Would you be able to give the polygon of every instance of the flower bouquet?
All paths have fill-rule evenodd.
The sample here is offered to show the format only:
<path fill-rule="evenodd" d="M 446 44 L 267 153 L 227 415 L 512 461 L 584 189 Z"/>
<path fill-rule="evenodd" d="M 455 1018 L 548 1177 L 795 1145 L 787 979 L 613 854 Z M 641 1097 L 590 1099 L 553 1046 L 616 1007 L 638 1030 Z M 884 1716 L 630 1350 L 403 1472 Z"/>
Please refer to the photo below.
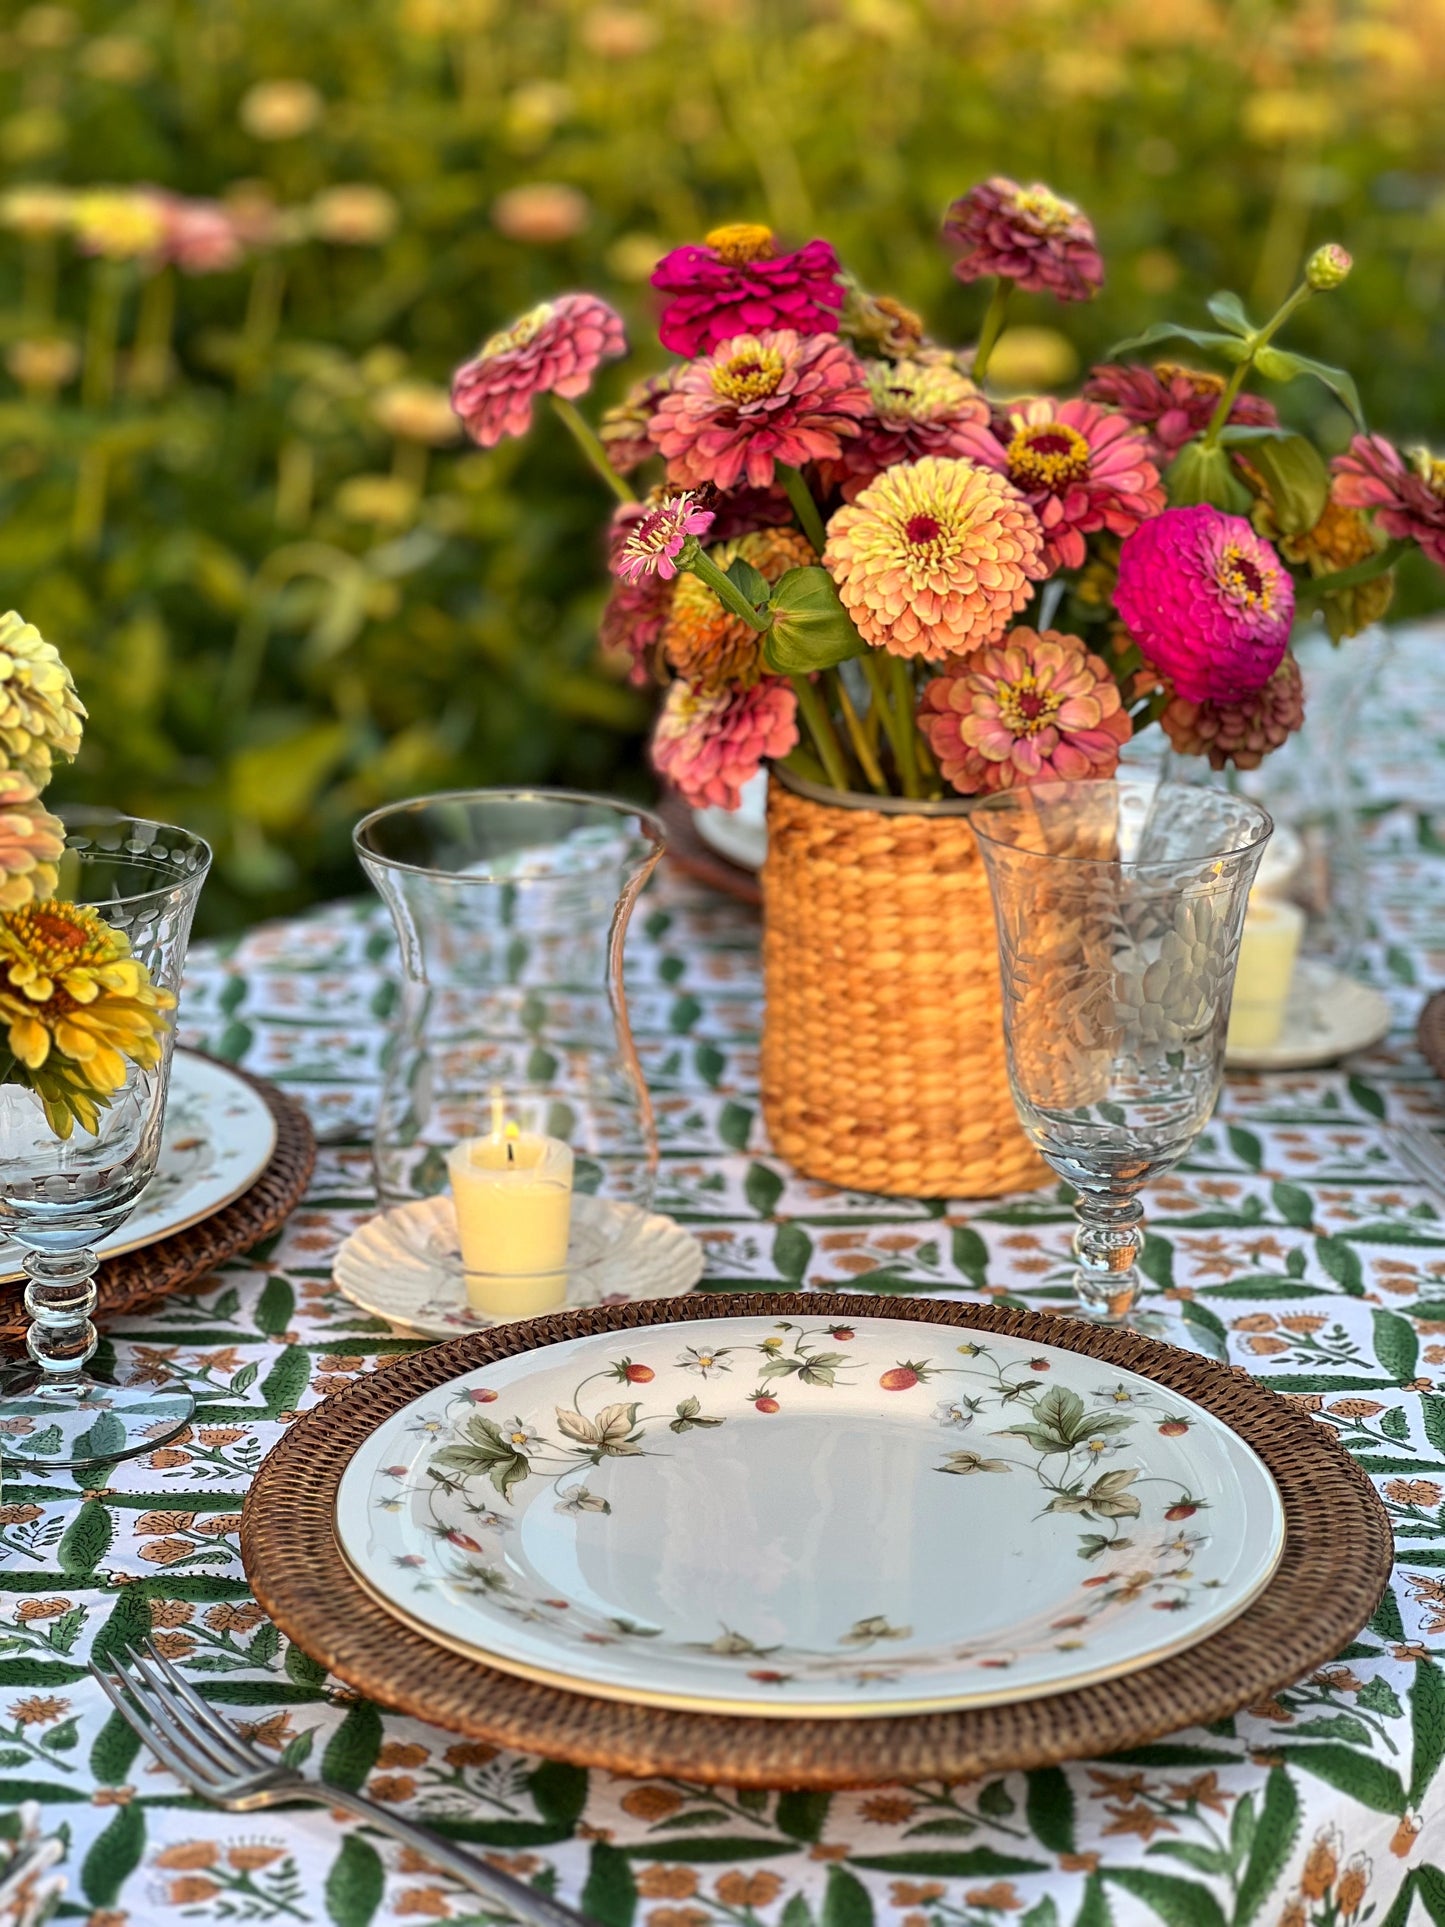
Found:
<path fill-rule="evenodd" d="M 1390 600 L 1393 564 L 1411 541 L 1445 564 L 1445 466 L 1365 433 L 1352 377 L 1277 344 L 1299 307 L 1341 285 L 1352 265 L 1341 247 L 1320 247 L 1278 312 L 1257 324 L 1229 292 L 1209 301 L 1210 328 L 1161 323 L 1115 348 L 1073 398 L 991 396 L 988 369 L 1018 292 L 1087 300 L 1103 284 L 1103 262 L 1087 216 L 1046 188 L 993 178 L 956 200 L 943 223 L 958 279 L 992 284 L 973 347 L 939 345 L 908 308 L 862 289 L 823 239 L 786 253 L 763 226 L 726 226 L 658 263 L 662 345 L 682 359 L 639 380 L 593 430 L 575 405 L 603 360 L 626 352 L 621 319 L 596 296 L 573 293 L 531 311 L 456 373 L 453 406 L 483 447 L 524 431 L 545 392 L 616 495 L 602 643 L 635 680 L 663 685 L 651 752 L 657 769 L 691 804 L 731 807 L 764 761 L 781 777 L 770 789 L 763 1086 L 774 1144 L 809 1171 L 866 1188 L 963 1194 L 1019 1182 L 1033 1169 L 1011 1126 L 998 1031 L 991 922 L 961 800 L 1021 784 L 1111 776 L 1130 737 L 1157 724 L 1177 752 L 1251 769 L 1303 722 L 1303 683 L 1288 644 L 1298 615 L 1316 613 L 1337 641 L 1379 617 Z M 1333 463 L 1252 387 L 1309 377 L 1329 387 L 1359 431 Z M 1176 341 L 1223 366 L 1217 371 L 1151 358 Z"/>
<path fill-rule="evenodd" d="M 106 921 L 97 908 L 57 898 L 65 861 L 65 825 L 40 802 L 57 754 L 73 757 L 80 745 L 84 715 L 69 672 L 54 647 L 14 611 L 0 617 L 0 1083 L 34 1091 L 54 1136 L 68 1140 L 75 1125 L 95 1136 L 102 1113 L 126 1081 L 129 1062 L 149 1069 L 160 1061 L 176 997 L 152 984 L 146 966 L 131 955 L 129 937 Z"/>

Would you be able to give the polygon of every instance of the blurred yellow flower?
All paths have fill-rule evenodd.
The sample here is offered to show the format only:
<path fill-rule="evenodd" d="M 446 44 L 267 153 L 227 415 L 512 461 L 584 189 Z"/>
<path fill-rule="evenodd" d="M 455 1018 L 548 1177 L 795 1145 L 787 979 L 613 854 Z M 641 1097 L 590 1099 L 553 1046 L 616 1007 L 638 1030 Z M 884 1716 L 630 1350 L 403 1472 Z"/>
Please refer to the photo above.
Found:
<path fill-rule="evenodd" d="M 69 226 L 76 198 L 71 190 L 53 184 L 33 183 L 13 188 L 0 197 L 0 223 L 24 235 L 41 236 L 57 233 Z"/>
<path fill-rule="evenodd" d="M 335 496 L 335 508 L 346 519 L 371 524 L 400 527 L 407 525 L 414 519 L 417 506 L 417 490 L 404 477 L 381 474 L 363 474 L 350 477 L 340 485 Z"/>
<path fill-rule="evenodd" d="M 647 283 L 658 262 L 667 251 L 667 244 L 657 236 L 643 233 L 628 233 L 619 237 L 609 248 L 605 257 L 608 269 L 617 279 L 637 283 Z"/>
<path fill-rule="evenodd" d="M 37 51 L 59 50 L 72 44 L 82 31 L 82 21 L 71 8 L 57 4 L 38 4 L 30 7 L 21 14 L 15 25 L 16 37 L 24 47 Z"/>
<path fill-rule="evenodd" d="M 1296 88 L 1278 88 L 1259 91 L 1245 100 L 1241 117 L 1242 127 L 1247 137 L 1263 145 L 1282 145 L 1325 138 L 1335 129 L 1337 120 L 1336 107 L 1328 95 Z"/>
<path fill-rule="evenodd" d="M 1007 329 L 995 345 L 990 359 L 988 372 L 990 384 L 1002 398 L 1053 389 L 1070 381 L 1078 370 L 1078 353 L 1070 339 L 1056 329 L 1042 326 L 1024 325 Z"/>
<path fill-rule="evenodd" d="M 0 913 L 0 1021 L 13 1062 L 5 1077 L 37 1092 L 55 1135 L 67 1140 L 76 1122 L 93 1135 L 110 1097 L 125 1084 L 129 1063 L 148 1069 L 159 1063 L 176 996 L 152 985 L 146 966 L 131 956 L 128 938 L 105 922 L 94 907 L 48 901 Z"/>
<path fill-rule="evenodd" d="M 242 96 L 238 116 L 244 130 L 258 140 L 279 141 L 293 139 L 314 129 L 320 121 L 324 110 L 324 101 L 318 90 L 308 81 L 297 79 L 276 79 L 256 83 Z"/>
<path fill-rule="evenodd" d="M 91 78 L 123 85 L 137 83 L 149 75 L 154 65 L 153 55 L 145 42 L 131 35 L 116 33 L 100 36 L 88 42 L 78 54 L 78 65 Z"/>
<path fill-rule="evenodd" d="M 372 402 L 372 412 L 378 423 L 392 436 L 435 446 L 442 446 L 460 439 L 462 430 L 451 404 L 449 392 L 443 387 L 417 380 L 395 382 L 380 392 Z"/>
<path fill-rule="evenodd" d="M 340 184 L 322 191 L 311 203 L 310 215 L 312 230 L 319 238 L 340 245 L 364 246 L 382 244 L 394 233 L 401 215 L 395 199 L 386 189 L 367 183 Z"/>
<path fill-rule="evenodd" d="M 72 222 L 77 242 L 83 252 L 116 261 L 139 259 L 157 252 L 165 236 L 165 221 L 161 203 L 156 195 L 139 189 L 97 189 L 80 192 L 73 203 Z"/>
<path fill-rule="evenodd" d="M 635 58 L 651 50 L 660 38 L 661 26 L 655 17 L 639 9 L 612 5 L 596 5 L 583 14 L 580 23 L 580 36 L 586 50 L 599 58 L 614 59 Z"/>
<path fill-rule="evenodd" d="M 20 338 L 10 343 L 5 350 L 5 365 L 11 376 L 21 387 L 51 392 L 73 379 L 80 368 L 80 354 L 75 344 L 61 337 Z"/>
<path fill-rule="evenodd" d="M 576 188 L 560 183 L 536 182 L 522 185 L 506 191 L 493 202 L 492 217 L 496 228 L 509 239 L 539 245 L 554 244 L 576 237 L 587 225 L 591 210 L 587 197 Z"/>
<path fill-rule="evenodd" d="M 462 34 L 476 33 L 491 23 L 496 11 L 495 0 L 405 0 L 401 10 L 401 21 L 405 30 L 418 35 L 432 37 L 453 33 Z"/>
<path fill-rule="evenodd" d="M 4 766 L 21 769 L 40 788 L 49 780 L 56 752 L 73 758 L 80 746 L 85 713 L 69 671 L 56 649 L 14 611 L 0 617 L 0 753 Z"/>

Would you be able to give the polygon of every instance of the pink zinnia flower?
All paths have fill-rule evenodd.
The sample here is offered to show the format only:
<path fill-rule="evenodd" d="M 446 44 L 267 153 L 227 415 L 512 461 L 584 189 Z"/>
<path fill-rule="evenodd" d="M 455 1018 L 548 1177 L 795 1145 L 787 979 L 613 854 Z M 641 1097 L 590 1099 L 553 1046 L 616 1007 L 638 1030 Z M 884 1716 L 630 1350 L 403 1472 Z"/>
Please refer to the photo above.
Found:
<path fill-rule="evenodd" d="M 939 660 L 991 641 L 1032 597 L 1034 583 L 1046 576 L 1043 533 L 1031 508 L 1004 478 L 967 460 L 930 456 L 887 470 L 830 519 L 823 560 L 838 586 L 840 597 L 865 641 L 899 656 Z"/>
<path fill-rule="evenodd" d="M 668 581 L 677 574 L 676 560 L 690 537 L 705 535 L 713 523 L 712 513 L 699 507 L 691 493 L 686 491 L 647 510 L 641 517 L 629 523 L 610 561 L 611 572 L 624 582 L 635 584 L 645 577 L 656 575 Z"/>
<path fill-rule="evenodd" d="M 968 455 L 1007 476 L 1032 506 L 1045 533 L 1049 569 L 1079 568 L 1085 560 L 1087 535 L 1103 529 L 1122 537 L 1165 506 L 1165 494 L 1144 433 L 1118 413 L 1077 398 L 1060 402 L 1045 398 L 1017 403 L 997 429 L 973 426 L 966 433 Z"/>
<path fill-rule="evenodd" d="M 1244 519 L 1205 504 L 1169 509 L 1142 524 L 1122 543 L 1114 599 L 1122 620 L 1148 662 L 1174 684 L 1177 693 L 1192 702 L 1236 703 L 1267 684 L 1285 653 L 1294 611 L 1294 582 L 1273 548 Z"/>
<path fill-rule="evenodd" d="M 869 412 L 869 399 L 858 358 L 834 335 L 817 335 L 804 339 L 790 329 L 737 336 L 722 343 L 716 352 L 681 369 L 648 426 L 651 437 L 667 459 L 669 479 L 691 487 L 709 483 L 725 491 L 743 480 L 758 489 L 772 485 L 777 463 L 795 467 L 840 453 L 843 439 L 857 434 L 857 418 Z"/>
<path fill-rule="evenodd" d="M 1117 766 L 1120 748 L 1133 732 L 1108 666 L 1073 635 L 1018 627 L 994 644 L 976 649 L 951 671 L 930 681 L 924 689 L 918 721 L 945 778 L 959 793 L 972 794 L 1049 781 L 1071 781 L 1112 775 Z"/>
<path fill-rule="evenodd" d="M 1373 511 L 1380 528 L 1391 537 L 1414 541 L 1437 566 L 1445 567 L 1445 464 L 1422 447 L 1410 452 L 1409 462 L 1381 435 L 1355 435 L 1346 452 L 1334 459 L 1333 499 L 1342 506 Z"/>
<path fill-rule="evenodd" d="M 657 572 L 642 574 L 633 581 L 617 576 L 616 565 L 626 540 L 651 512 L 645 503 L 626 503 L 615 511 L 608 533 L 608 565 L 615 578 L 599 623 L 599 642 L 603 653 L 628 664 L 628 681 L 640 687 L 659 679 L 660 643 L 674 593 L 674 582 Z"/>
<path fill-rule="evenodd" d="M 973 382 L 949 361 L 871 361 L 863 364 L 872 410 L 860 423 L 858 436 L 845 444 L 839 459 L 819 463 L 819 480 L 826 491 L 838 486 L 849 502 L 885 469 L 929 455 L 957 456 L 970 454 L 966 430 L 989 423 L 990 407 Z"/>
<path fill-rule="evenodd" d="M 652 762 L 693 807 L 738 808 L 742 786 L 758 771 L 764 759 L 786 756 L 797 743 L 796 696 L 785 679 L 766 677 L 744 690 L 701 691 L 681 679 L 672 683 L 657 722 L 652 743 Z"/>
<path fill-rule="evenodd" d="M 1130 422 L 1149 431 L 1160 462 L 1167 465 L 1183 446 L 1200 435 L 1212 417 L 1225 387 L 1224 376 L 1162 361 L 1150 367 L 1134 364 L 1099 364 L 1092 369 L 1083 387 L 1084 397 L 1118 409 Z M 1273 405 L 1263 397 L 1241 392 L 1232 403 L 1228 421 L 1237 426 L 1276 426 L 1278 419 Z"/>
<path fill-rule="evenodd" d="M 688 358 L 707 352 L 735 336 L 787 329 L 801 336 L 836 332 L 845 295 L 836 254 L 828 242 L 815 239 L 793 253 L 777 255 L 772 231 L 760 225 L 738 224 L 712 231 L 703 246 L 685 245 L 666 255 L 651 275 L 653 286 L 673 297 L 664 309 L 659 331 L 663 346 Z"/>
<path fill-rule="evenodd" d="M 625 354 L 626 342 L 621 318 L 605 303 L 591 294 L 571 293 L 531 309 L 506 330 L 489 338 L 474 359 L 462 365 L 453 376 L 452 404 L 474 442 L 489 448 L 506 436 L 522 436 L 530 426 L 533 399 L 548 391 L 572 400 L 584 393 L 602 360 Z"/>
<path fill-rule="evenodd" d="M 701 491 L 714 511 L 715 519 L 709 536 L 713 543 L 726 542 L 761 529 L 789 524 L 793 519 L 793 510 L 785 491 L 779 483 L 767 488 L 753 488 L 745 484 L 730 491 Z"/>
<path fill-rule="evenodd" d="M 245 256 L 242 236 L 228 208 L 213 200 L 188 198 L 158 189 L 154 193 L 163 228 L 159 250 L 161 258 L 177 265 L 184 274 L 195 275 L 224 272 L 239 266 Z"/>
<path fill-rule="evenodd" d="M 962 281 L 971 282 L 982 277 L 1001 277 L 1026 290 L 1050 293 L 1060 300 L 1088 299 L 1103 285 L 1104 269 L 1092 224 L 1082 211 L 1039 182 L 1025 189 L 1007 177 L 995 176 L 975 187 L 951 204 L 944 221 L 945 235 L 963 246 L 952 272 Z"/>

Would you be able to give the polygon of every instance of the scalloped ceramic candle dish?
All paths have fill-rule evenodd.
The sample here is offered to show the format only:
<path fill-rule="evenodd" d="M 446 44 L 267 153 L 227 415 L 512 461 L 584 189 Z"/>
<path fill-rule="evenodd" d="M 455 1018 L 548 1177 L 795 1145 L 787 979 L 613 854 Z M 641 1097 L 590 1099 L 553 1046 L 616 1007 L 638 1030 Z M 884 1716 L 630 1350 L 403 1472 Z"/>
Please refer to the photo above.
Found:
<path fill-rule="evenodd" d="M 599 1696 L 723 1713 L 792 1716 L 895 1714 L 1028 1698 L 1135 1670 L 1202 1639 L 1242 1611 L 1270 1579 L 1283 1548 L 1283 1509 L 1272 1478 L 1252 1449 L 1204 1409 L 1136 1374 L 1116 1372 L 1080 1353 L 883 1317 L 846 1325 L 749 1317 L 588 1336 L 520 1354 L 464 1375 L 385 1421 L 357 1452 L 340 1483 L 335 1524 L 340 1547 L 362 1583 L 391 1610 L 434 1638 L 505 1670 Z"/>

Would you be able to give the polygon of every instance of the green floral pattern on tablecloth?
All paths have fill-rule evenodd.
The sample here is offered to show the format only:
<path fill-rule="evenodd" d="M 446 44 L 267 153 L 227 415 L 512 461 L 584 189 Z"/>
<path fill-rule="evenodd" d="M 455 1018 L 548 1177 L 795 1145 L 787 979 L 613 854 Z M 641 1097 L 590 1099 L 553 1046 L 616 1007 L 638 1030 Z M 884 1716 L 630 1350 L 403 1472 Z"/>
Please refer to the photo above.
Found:
<path fill-rule="evenodd" d="M 71 1476 L 11 1468 L 0 1505 L 0 1819 L 32 1796 L 69 1835 L 70 1914 L 97 1927 L 194 1922 L 386 1922 L 482 1919 L 471 1899 L 377 1834 L 317 1809 L 229 1818 L 189 1802 L 111 1713 L 83 1667 L 144 1630 L 264 1748 L 432 1822 L 615 1927 L 1103 1927 L 1161 1920 L 1167 1926 L 1402 1927 L 1407 1918 L 1445 1920 L 1445 1672 L 1445 1212 L 1397 1164 L 1383 1126 L 1441 1115 L 1442 1092 L 1411 1043 L 1421 997 L 1445 977 L 1445 740 L 1379 722 L 1371 797 L 1373 931 L 1365 967 L 1393 999 L 1398 1025 L 1387 1045 L 1325 1072 L 1235 1080 L 1187 1167 L 1154 1189 L 1146 1266 L 1155 1285 L 1227 1337 L 1231 1356 L 1334 1428 L 1379 1486 L 1395 1522 L 1400 1557 L 1390 1594 L 1357 1642 L 1307 1682 L 1212 1729 L 1185 1732 L 1125 1757 L 950 1787 L 931 1783 L 847 1796 L 734 1793 L 660 1781 L 636 1783 L 494 1751 L 359 1701 L 285 1641 L 249 1598 L 235 1544 L 240 1502 L 261 1458 L 297 1413 L 417 1345 L 351 1307 L 329 1284 L 336 1243 L 371 1209 L 365 1137 L 393 983 L 390 935 L 378 906 L 350 904 L 197 952 L 182 1013 L 188 1038 L 276 1079 L 306 1102 L 324 1141 L 311 1193 L 280 1236 L 191 1296 L 116 1327 L 105 1344 L 127 1376 L 176 1369 L 208 1400 L 189 1434 L 83 1490 Z M 840 1193 L 797 1176 L 768 1153 L 757 1112 L 758 945 L 752 914 L 672 879 L 643 903 L 633 949 L 634 1021 L 659 1112 L 665 1162 L 660 1201 L 704 1240 L 709 1287 L 779 1283 L 954 1296 L 1045 1306 L 1067 1296 L 1069 1210 L 1057 1192 L 950 1207 Z M 1429 637 L 1401 649 L 1374 707 L 1380 719 L 1438 715 L 1423 690 L 1445 686 Z"/>

